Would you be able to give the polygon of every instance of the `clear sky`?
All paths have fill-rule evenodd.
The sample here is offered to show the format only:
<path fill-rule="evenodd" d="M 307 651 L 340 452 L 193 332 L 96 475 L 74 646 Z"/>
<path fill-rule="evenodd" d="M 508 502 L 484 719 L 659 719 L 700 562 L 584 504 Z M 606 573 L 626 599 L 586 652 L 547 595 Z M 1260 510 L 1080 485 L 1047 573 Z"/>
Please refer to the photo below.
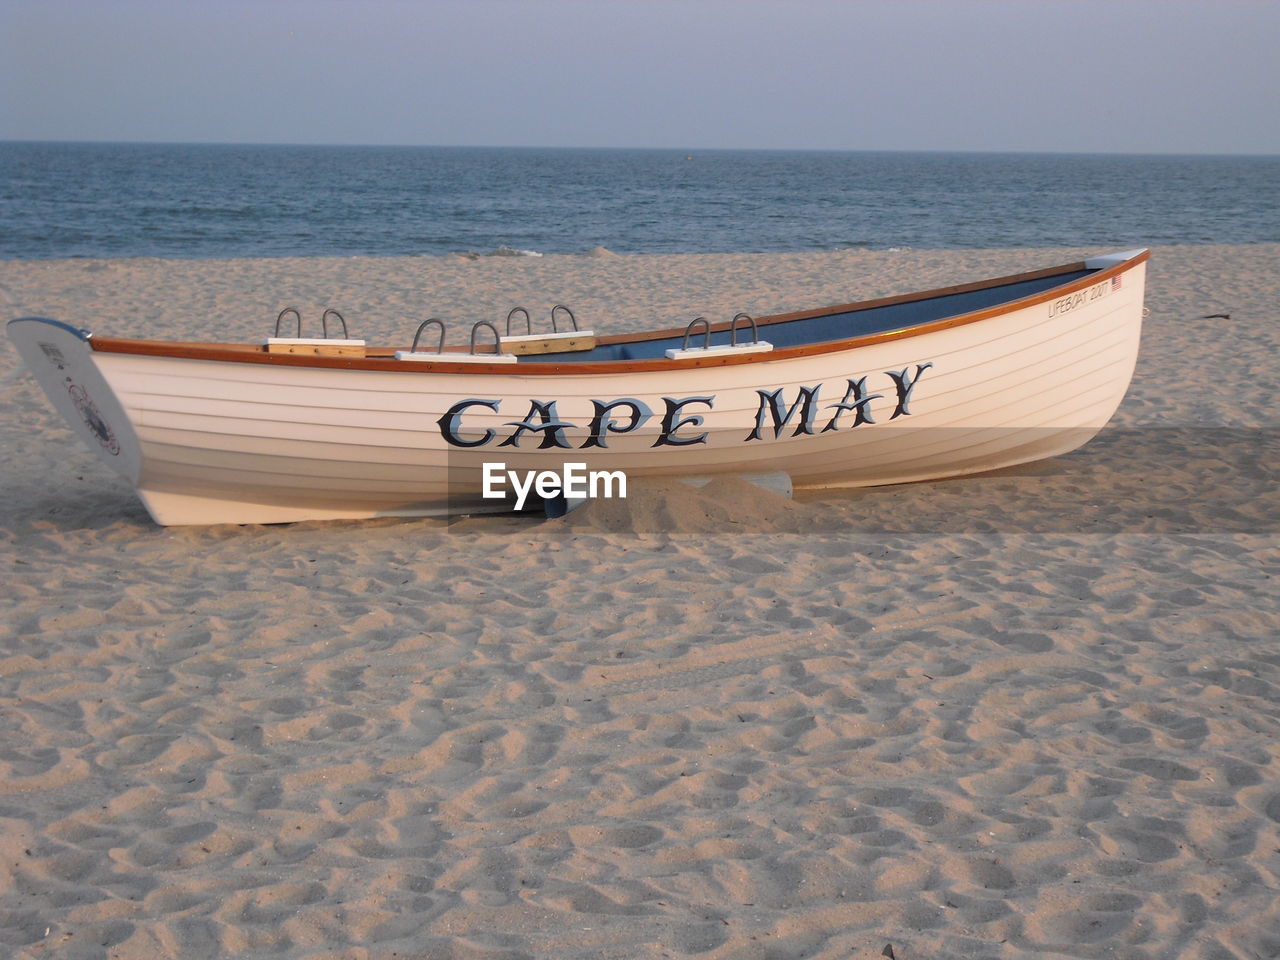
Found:
<path fill-rule="evenodd" d="M 1280 154 L 1280 0 L 0 0 L 0 139 L 277 143 L 1140 152 Z"/>

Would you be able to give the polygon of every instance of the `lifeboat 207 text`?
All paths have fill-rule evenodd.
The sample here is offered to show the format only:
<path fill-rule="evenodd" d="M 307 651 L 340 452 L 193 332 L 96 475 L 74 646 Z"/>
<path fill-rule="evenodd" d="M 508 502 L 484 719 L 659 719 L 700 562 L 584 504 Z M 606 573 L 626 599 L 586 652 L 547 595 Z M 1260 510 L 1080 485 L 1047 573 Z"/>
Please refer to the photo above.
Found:
<path fill-rule="evenodd" d="M 1109 282 L 1101 282 L 1071 295 L 1060 298 L 1050 303 L 1048 316 L 1052 318 L 1072 311 L 1101 298 L 1107 295 L 1118 286 L 1117 281 L 1118 277 Z"/>
<path fill-rule="evenodd" d="M 455 447 L 519 447 L 526 437 L 540 449 L 607 448 L 611 437 L 635 433 L 651 421 L 658 427 L 651 446 L 684 446 L 707 443 L 704 414 L 715 409 L 715 394 L 661 398 L 660 404 L 630 397 L 590 401 L 594 410 L 585 423 L 562 419 L 555 400 L 530 398 L 523 418 L 502 424 L 503 430 L 482 426 L 477 414 L 502 412 L 502 398 L 468 398 L 453 404 L 437 421 L 443 439 Z M 877 415 L 891 421 L 910 414 L 910 403 L 917 385 L 932 361 L 883 374 L 888 381 L 868 388 L 868 376 L 849 378 L 823 397 L 824 384 L 756 391 L 758 403 L 752 424 L 742 424 L 743 442 L 781 438 L 790 428 L 790 436 L 810 435 L 876 423 Z"/>

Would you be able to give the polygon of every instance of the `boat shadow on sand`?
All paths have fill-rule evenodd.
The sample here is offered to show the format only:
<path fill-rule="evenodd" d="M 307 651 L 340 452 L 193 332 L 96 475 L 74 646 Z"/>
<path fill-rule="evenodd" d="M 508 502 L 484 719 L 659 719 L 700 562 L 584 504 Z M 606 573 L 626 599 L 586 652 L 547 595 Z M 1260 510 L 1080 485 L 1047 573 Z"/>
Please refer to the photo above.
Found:
<path fill-rule="evenodd" d="M 963 477 L 881 487 L 799 490 L 793 500 L 735 478 L 721 478 L 698 490 L 674 480 L 633 482 L 626 500 L 593 501 L 557 520 L 544 520 L 540 512 L 468 517 L 305 522 L 272 526 L 282 531 L 380 524 L 403 528 L 408 537 L 417 525 L 459 536 L 522 534 L 539 527 L 547 533 L 746 535 L 774 533 L 832 535 L 844 533 L 910 535 L 999 534 L 1275 534 L 1280 525 L 1280 428 L 1151 427 L 1106 429 L 1083 448 L 1056 458 Z M 88 464 L 75 481 L 15 489 L 6 511 L 8 530 L 159 530 L 127 485 L 113 476 L 94 477 L 95 466 Z M 221 534 L 264 529 L 263 525 L 220 525 Z"/>
<path fill-rule="evenodd" d="M 793 500 L 733 477 L 715 480 L 698 490 L 670 480 L 634 484 L 626 500 L 594 501 L 547 525 L 577 532 L 691 535 L 746 535 L 777 533 L 805 535 L 1100 534 L 1269 534 L 1280 532 L 1280 498 L 1276 464 L 1280 462 L 1280 429 L 1190 428 L 1128 428 L 1107 430 L 1078 451 L 1051 459 L 963 477 L 880 487 L 798 490 Z M 453 523 L 451 531 L 529 531 L 528 517 L 470 518 Z"/>
<path fill-rule="evenodd" d="M 1107 429 L 1081 449 L 1056 458 L 960 478 L 870 490 L 800 492 L 801 503 L 828 511 L 844 528 L 870 533 L 963 534 L 1227 534 L 1238 533 L 1271 534 L 1280 531 L 1280 428 L 1150 427 Z"/>

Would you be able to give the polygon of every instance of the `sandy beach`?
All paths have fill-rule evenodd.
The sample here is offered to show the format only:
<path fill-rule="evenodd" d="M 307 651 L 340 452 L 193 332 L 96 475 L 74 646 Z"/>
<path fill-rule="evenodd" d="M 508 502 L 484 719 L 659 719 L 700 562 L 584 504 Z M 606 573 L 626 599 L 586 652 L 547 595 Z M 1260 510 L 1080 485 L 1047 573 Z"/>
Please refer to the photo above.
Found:
<path fill-rule="evenodd" d="M 1157 247 L 1150 260 L 1144 340 L 1132 389 L 1106 432 L 1070 456 L 988 475 L 852 492 L 803 491 L 791 500 L 732 480 L 702 491 L 653 483 L 622 504 L 592 504 L 554 522 L 531 516 L 158 528 L 124 484 L 71 436 L 7 342 L 0 351 L 5 603 L 0 664 L 0 955 L 22 958 L 287 958 L 869 960 L 891 945 L 898 960 L 1050 957 L 1249 960 L 1280 957 L 1280 244 Z M 697 255 L 293 259 L 0 261 L 0 307 L 8 317 L 49 316 L 105 335 L 224 340 L 266 336 L 280 308 L 295 305 L 313 324 L 331 306 L 370 342 L 405 342 L 426 316 L 499 321 L 518 303 L 540 318 L 559 302 L 600 333 L 801 309 L 1045 267 L 1110 251 L 1078 248 Z"/>

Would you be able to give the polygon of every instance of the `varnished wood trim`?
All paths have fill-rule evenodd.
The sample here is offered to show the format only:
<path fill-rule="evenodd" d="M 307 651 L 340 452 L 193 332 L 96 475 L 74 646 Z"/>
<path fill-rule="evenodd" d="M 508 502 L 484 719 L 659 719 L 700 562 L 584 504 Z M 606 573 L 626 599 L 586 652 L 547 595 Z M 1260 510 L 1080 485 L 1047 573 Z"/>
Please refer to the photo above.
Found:
<path fill-rule="evenodd" d="M 988 308 L 899 329 L 841 340 L 779 349 L 770 352 L 679 360 L 656 359 L 599 362 L 571 360 L 560 363 L 502 364 L 432 362 L 405 363 L 392 359 L 393 348 L 369 347 L 365 358 L 270 355 L 262 352 L 260 345 L 208 343 L 93 337 L 89 344 L 99 352 L 243 363 L 260 363 L 277 366 L 400 372 L 404 373 L 499 374 L 510 376 L 605 375 L 645 371 L 664 371 L 770 362 L 847 350 L 914 337 L 954 327 L 970 324 L 1063 297 L 1125 272 L 1150 259 L 1146 249 L 1134 257 L 1064 285 Z M 1084 261 L 1062 266 L 904 295 L 758 318 L 759 326 L 920 301 L 1086 270 Z M 600 344 L 632 343 L 683 335 L 683 329 L 673 329 L 600 337 Z M 728 330 L 730 323 L 713 325 L 713 330 Z"/>

